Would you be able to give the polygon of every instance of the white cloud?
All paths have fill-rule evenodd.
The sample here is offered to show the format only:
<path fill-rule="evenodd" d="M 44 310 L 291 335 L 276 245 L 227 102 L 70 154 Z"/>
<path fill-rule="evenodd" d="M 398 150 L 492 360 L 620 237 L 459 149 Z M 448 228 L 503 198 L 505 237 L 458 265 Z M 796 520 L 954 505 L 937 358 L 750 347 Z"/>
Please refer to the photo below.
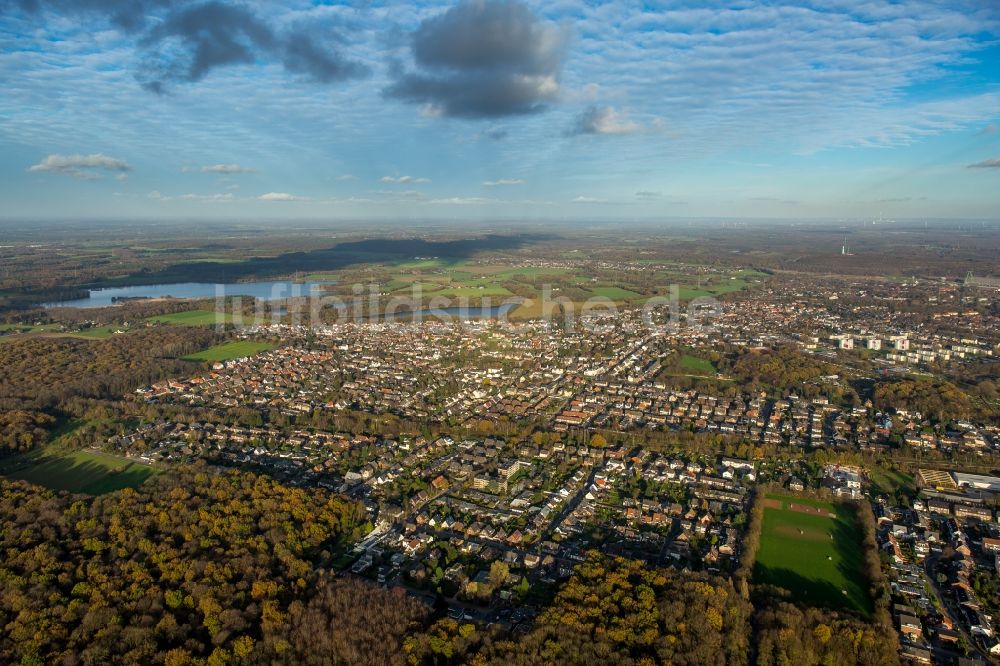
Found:
<path fill-rule="evenodd" d="M 131 170 L 131 166 L 123 160 L 113 158 L 103 154 L 98 153 L 87 155 L 76 154 L 72 155 L 51 154 L 37 164 L 29 167 L 28 172 L 55 172 L 83 179 L 93 179 L 100 178 L 103 172 L 115 172 L 120 176 L 127 176 L 127 172 Z"/>
<path fill-rule="evenodd" d="M 489 181 L 485 181 L 481 184 L 485 187 L 512 186 L 524 184 L 526 182 L 522 179 L 498 179 L 500 180 Z"/>
<path fill-rule="evenodd" d="M 201 171 L 205 173 L 224 174 L 237 174 L 256 173 L 255 169 L 239 165 L 240 164 L 215 164 L 201 167 Z"/>
<path fill-rule="evenodd" d="M 189 193 L 180 195 L 176 198 L 187 201 L 214 202 L 226 202 L 233 201 L 234 197 L 232 193 L 198 194 Z"/>
<path fill-rule="evenodd" d="M 431 182 L 429 178 L 416 177 L 406 175 L 397 177 L 391 176 L 383 176 L 380 180 L 385 183 L 402 184 L 418 184 Z"/>
<path fill-rule="evenodd" d="M 284 192 L 268 192 L 257 197 L 259 201 L 280 202 L 300 201 L 303 198 Z"/>
<path fill-rule="evenodd" d="M 500 202 L 494 199 L 478 197 L 451 197 L 447 198 L 435 199 L 429 201 L 430 204 L 451 205 L 484 205 L 498 203 Z"/>
<path fill-rule="evenodd" d="M 621 112 L 610 106 L 603 107 L 590 107 L 578 118 L 572 133 L 577 134 L 594 134 L 617 135 L 633 134 L 644 130 L 643 126 L 625 117 Z"/>
<path fill-rule="evenodd" d="M 357 180 L 357 177 L 351 174 L 344 174 L 337 177 L 336 180 L 341 181 L 348 181 Z"/>
<path fill-rule="evenodd" d="M 605 204 L 610 202 L 605 199 L 597 198 L 586 196 L 581 195 L 573 199 L 571 203 L 586 204 Z"/>

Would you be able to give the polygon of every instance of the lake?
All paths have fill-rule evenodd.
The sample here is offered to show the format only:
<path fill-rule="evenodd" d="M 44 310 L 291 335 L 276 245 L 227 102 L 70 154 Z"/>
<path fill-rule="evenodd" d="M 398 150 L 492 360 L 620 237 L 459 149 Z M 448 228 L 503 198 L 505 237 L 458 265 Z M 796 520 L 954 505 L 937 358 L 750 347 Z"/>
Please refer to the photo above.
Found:
<path fill-rule="evenodd" d="M 158 298 L 171 297 L 182 299 L 193 299 L 214 298 L 218 295 L 254 297 L 263 300 L 277 300 L 295 296 L 308 296 L 312 291 L 334 282 L 325 282 L 293 283 L 289 281 L 256 281 L 224 284 L 193 282 L 161 284 L 95 289 L 89 290 L 89 297 L 65 301 L 42 303 L 43 307 L 97 308 L 110 306 L 120 299 Z"/>

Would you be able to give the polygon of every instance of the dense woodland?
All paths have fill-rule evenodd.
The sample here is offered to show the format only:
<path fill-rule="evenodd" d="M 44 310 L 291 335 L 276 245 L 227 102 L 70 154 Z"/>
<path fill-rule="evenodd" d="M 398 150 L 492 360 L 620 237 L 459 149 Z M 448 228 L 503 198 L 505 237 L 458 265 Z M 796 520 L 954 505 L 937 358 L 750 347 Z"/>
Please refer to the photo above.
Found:
<path fill-rule="evenodd" d="M 903 409 L 913 412 L 918 412 L 925 418 L 930 418 L 937 422 L 946 422 L 953 419 L 966 419 L 976 416 L 981 416 L 982 405 L 975 405 L 967 394 L 950 382 L 933 379 L 908 379 L 883 383 L 877 386 L 873 401 L 876 407 L 882 409 Z"/>
<path fill-rule="evenodd" d="M 897 645 L 894 639 L 895 632 L 876 624 L 871 624 L 850 616 L 814 608 L 803 609 L 793 604 L 772 600 L 760 605 L 755 616 L 757 665 L 762 666 L 781 666 L 786 665 L 805 666 L 833 664 L 858 664 L 868 666 L 886 666 L 898 663 Z"/>
<path fill-rule="evenodd" d="M 99 340 L 37 337 L 0 345 L 0 409 L 24 408 L 41 410 L 58 407 L 61 402 L 74 398 L 119 398 L 138 387 L 167 377 L 182 376 L 198 366 L 179 360 L 180 356 L 203 348 L 217 341 L 218 334 L 207 328 L 156 327 Z"/>
<path fill-rule="evenodd" d="M 263 476 L 197 467 L 160 475 L 137 490 L 128 489 L 86 501 L 66 495 L 58 495 L 24 483 L 0 480 L 0 546 L 3 556 L 0 566 L 0 662 L 29 664 L 192 663 L 392 663 L 401 651 L 402 636 L 426 611 L 414 601 L 324 572 L 342 542 L 358 536 L 365 514 L 359 504 L 316 490 L 288 489 Z"/>
<path fill-rule="evenodd" d="M 553 604 L 543 613 L 534 629 L 516 640 L 502 640 L 484 648 L 482 654 L 491 664 L 650 664 L 655 663 L 690 664 L 749 664 L 751 608 L 729 581 L 719 578 L 683 575 L 667 570 L 651 568 L 639 561 L 620 559 L 610 560 L 592 556 L 589 560 L 578 567 L 576 576 L 563 586 Z"/>
<path fill-rule="evenodd" d="M 102 340 L 39 337 L 0 344 L 0 452 L 21 451 L 45 442 L 51 429 L 61 419 L 82 418 L 96 400 L 120 400 L 140 386 L 166 378 L 187 375 L 198 365 L 178 358 L 217 342 L 221 335 L 207 328 L 158 327 L 140 330 Z"/>

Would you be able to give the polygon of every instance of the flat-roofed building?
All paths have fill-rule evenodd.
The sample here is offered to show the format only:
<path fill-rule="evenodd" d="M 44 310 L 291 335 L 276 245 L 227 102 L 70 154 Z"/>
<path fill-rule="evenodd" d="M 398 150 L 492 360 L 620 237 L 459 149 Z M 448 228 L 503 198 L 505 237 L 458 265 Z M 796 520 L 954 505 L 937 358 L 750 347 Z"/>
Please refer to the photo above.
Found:
<path fill-rule="evenodd" d="M 955 472 L 952 476 L 959 487 L 992 492 L 1000 492 L 1000 477 Z"/>

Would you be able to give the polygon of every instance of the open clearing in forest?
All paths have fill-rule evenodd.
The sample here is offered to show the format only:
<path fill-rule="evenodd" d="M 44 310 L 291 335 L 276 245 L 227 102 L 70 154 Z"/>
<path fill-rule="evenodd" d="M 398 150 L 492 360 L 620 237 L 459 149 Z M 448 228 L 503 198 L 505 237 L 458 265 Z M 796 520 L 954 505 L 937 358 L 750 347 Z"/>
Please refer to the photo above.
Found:
<path fill-rule="evenodd" d="M 56 490 L 63 490 L 97 495 L 129 487 L 136 487 L 159 471 L 155 468 L 120 457 L 95 451 L 75 450 L 66 450 L 59 447 L 45 447 L 5 459 L 0 467 L 0 474 L 13 479 L 19 479 Z"/>

